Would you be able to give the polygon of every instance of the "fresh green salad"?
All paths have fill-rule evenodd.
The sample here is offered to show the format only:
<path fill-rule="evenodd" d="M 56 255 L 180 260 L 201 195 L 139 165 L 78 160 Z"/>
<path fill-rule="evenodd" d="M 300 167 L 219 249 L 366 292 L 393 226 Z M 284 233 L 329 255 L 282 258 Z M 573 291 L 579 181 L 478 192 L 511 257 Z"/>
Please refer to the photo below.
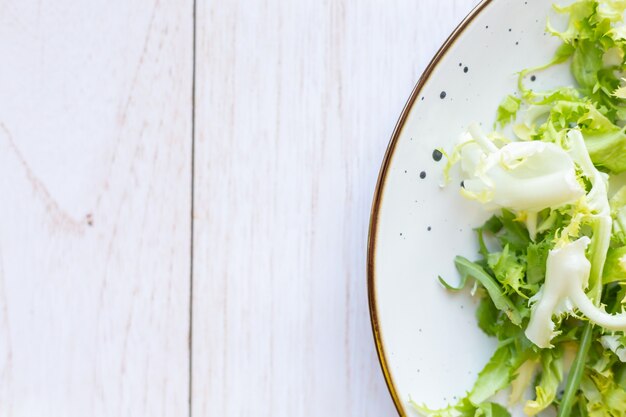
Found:
<path fill-rule="evenodd" d="M 481 330 L 498 340 L 498 347 L 465 397 L 445 409 L 433 410 L 422 404 L 413 404 L 421 415 L 437 417 L 509 416 L 508 406 L 520 404 L 526 415 L 533 416 L 550 409 L 559 416 L 626 416 L 626 235 L 626 188 L 623 174 L 626 170 L 626 25 L 623 21 L 626 0 L 581 0 L 565 7 L 554 8 L 570 20 L 564 31 L 557 30 L 548 22 L 547 30 L 562 41 L 551 62 L 542 67 L 526 69 L 519 74 L 519 92 L 504 99 L 498 109 L 493 132 L 484 132 L 476 124 L 470 127 L 459 144 L 446 155 L 448 162 L 445 175 L 449 179 L 453 165 L 462 174 L 462 195 L 480 203 L 495 215 L 476 230 L 480 255 L 473 261 L 458 255 L 454 261 L 461 278 L 460 286 L 454 287 L 441 277 L 440 282 L 449 290 L 456 291 L 468 284 L 479 301 L 476 317 Z M 535 92 L 524 83 L 528 76 L 556 65 L 568 65 L 577 85 Z M 496 403 L 492 396 L 509 387 L 508 403 Z"/>

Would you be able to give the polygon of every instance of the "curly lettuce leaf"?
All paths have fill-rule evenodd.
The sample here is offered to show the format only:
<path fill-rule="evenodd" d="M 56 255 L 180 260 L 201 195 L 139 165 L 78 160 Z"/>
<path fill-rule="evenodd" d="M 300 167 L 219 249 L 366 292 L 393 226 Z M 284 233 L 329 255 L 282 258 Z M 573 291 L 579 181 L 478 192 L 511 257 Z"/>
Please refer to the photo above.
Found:
<path fill-rule="evenodd" d="M 610 171 L 614 173 L 626 172 L 626 130 L 618 128 L 585 135 L 585 143 L 592 160 L 596 166 Z"/>
<path fill-rule="evenodd" d="M 505 245 L 504 249 L 500 252 L 493 252 L 489 254 L 487 260 L 489 266 L 494 273 L 496 278 L 504 287 L 506 291 L 514 292 L 526 297 L 521 289 L 530 289 L 525 284 L 526 267 L 515 254 L 509 249 L 509 245 Z"/>
<path fill-rule="evenodd" d="M 590 370 L 582 377 L 580 388 L 585 398 L 586 406 L 586 410 L 590 416 L 596 416 L 619 417 L 624 415 L 624 406 L 626 403 L 626 391 L 616 383 L 611 372 L 605 375 Z"/>
<path fill-rule="evenodd" d="M 471 391 L 457 403 L 441 409 L 431 409 L 424 405 L 411 400 L 411 403 L 418 413 L 425 417 L 510 417 L 508 411 L 501 405 L 489 401 L 495 394 L 509 385 L 521 363 L 526 360 L 527 352 L 516 350 L 511 343 L 500 346 L 480 373 Z"/>
<path fill-rule="evenodd" d="M 550 406 L 555 399 L 559 385 L 563 379 L 563 348 L 556 348 L 551 350 L 543 350 L 541 353 L 541 363 L 542 371 L 539 383 L 535 388 L 536 399 L 527 401 L 524 407 L 525 414 L 532 417 Z"/>
<path fill-rule="evenodd" d="M 485 402 L 478 405 L 473 405 L 466 398 L 457 404 L 443 409 L 434 410 L 430 409 L 411 400 L 410 403 L 418 413 L 425 417 L 511 417 L 511 416 L 507 409 L 501 405 L 493 402 Z"/>
<path fill-rule="evenodd" d="M 548 22 L 548 31 L 562 39 L 564 43 L 557 51 L 553 60 L 548 65 L 523 71 L 520 75 L 520 88 L 524 93 L 523 98 L 531 106 L 526 113 L 539 115 L 513 128 L 520 138 L 526 140 L 530 138 L 558 142 L 562 140 L 567 129 L 573 126 L 580 125 L 593 162 L 598 166 L 614 173 L 626 172 L 626 134 L 618 121 L 626 121 L 626 89 L 622 84 L 622 70 L 626 45 L 626 29 L 622 21 L 625 8 L 623 0 L 603 1 L 586 0 L 575 2 L 568 6 L 555 7 L 556 11 L 569 17 L 567 28 L 559 32 Z M 571 57 L 571 73 L 578 83 L 577 94 L 572 94 L 572 88 L 561 88 L 551 92 L 541 94 L 524 90 L 521 78 L 530 71 L 538 71 L 565 61 Z M 550 111 L 545 121 L 539 119 L 546 111 Z"/>
<path fill-rule="evenodd" d="M 521 103 L 521 99 L 516 97 L 512 95 L 508 95 L 500 104 L 497 110 L 496 123 L 501 126 L 505 126 L 514 120 L 520 108 Z"/>
<path fill-rule="evenodd" d="M 477 413 L 478 407 L 470 403 L 468 399 L 464 398 L 456 404 L 440 409 L 432 409 L 423 404 L 418 403 L 412 399 L 408 401 L 420 415 L 424 417 L 475 417 Z"/>

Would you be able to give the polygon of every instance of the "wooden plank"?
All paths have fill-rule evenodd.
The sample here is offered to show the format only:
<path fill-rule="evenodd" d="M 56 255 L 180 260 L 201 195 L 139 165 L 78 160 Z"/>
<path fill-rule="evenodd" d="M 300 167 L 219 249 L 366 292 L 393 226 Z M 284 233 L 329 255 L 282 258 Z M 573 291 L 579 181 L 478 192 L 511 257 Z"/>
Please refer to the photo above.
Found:
<path fill-rule="evenodd" d="M 266 0 L 227 2 L 198 2 L 197 19 L 194 271 L 192 370 L 193 416 L 378 416 L 395 414 L 376 359 L 370 328 L 365 285 L 365 248 L 371 199 L 382 156 L 397 118 L 417 78 L 441 43 L 477 0 L 437 1 L 396 0 L 391 2 L 349 0 L 321 2 Z"/>
<path fill-rule="evenodd" d="M 146 2 L 121 0 L 86 2 L 59 0 L 0 3 L 0 98 L 0 236 L 0 416 L 180 416 L 188 414 L 191 172 L 191 142 L 193 31 L 193 5 L 191 0 Z"/>

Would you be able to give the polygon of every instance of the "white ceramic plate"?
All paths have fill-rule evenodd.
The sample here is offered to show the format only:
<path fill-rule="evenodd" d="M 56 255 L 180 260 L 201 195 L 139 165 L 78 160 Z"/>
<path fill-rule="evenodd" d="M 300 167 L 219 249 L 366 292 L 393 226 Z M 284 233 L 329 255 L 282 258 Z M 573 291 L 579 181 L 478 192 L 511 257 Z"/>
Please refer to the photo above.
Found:
<path fill-rule="evenodd" d="M 449 148 L 472 121 L 481 122 L 488 130 L 492 125 L 498 104 L 506 95 L 516 91 L 517 71 L 549 62 L 559 42 L 543 31 L 552 1 L 545 0 L 485 0 L 463 21 L 437 54 L 416 86 L 401 116 L 384 159 L 373 204 L 368 252 L 368 283 L 372 325 L 383 371 L 400 415 L 413 416 L 414 412 L 408 404 L 409 397 L 435 407 L 453 402 L 471 388 L 479 371 L 494 351 L 495 341 L 480 332 L 474 318 L 475 305 L 469 293 L 450 294 L 437 283 L 438 274 L 453 282 L 458 279 L 452 261 L 456 254 L 475 259 L 477 250 L 473 229 L 486 218 L 479 206 L 460 198 L 457 184 L 440 188 L 444 159 L 438 162 L 433 159 L 433 150 L 438 147 Z M 566 66 L 547 74 L 539 73 L 535 81 L 526 80 L 529 84 L 544 88 L 550 85 L 571 83 Z"/>

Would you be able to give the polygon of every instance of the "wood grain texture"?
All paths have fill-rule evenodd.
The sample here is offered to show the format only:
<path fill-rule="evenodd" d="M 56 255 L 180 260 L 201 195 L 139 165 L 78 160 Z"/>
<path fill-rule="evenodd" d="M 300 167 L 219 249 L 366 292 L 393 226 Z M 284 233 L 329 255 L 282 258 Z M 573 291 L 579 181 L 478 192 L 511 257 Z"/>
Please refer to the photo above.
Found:
<path fill-rule="evenodd" d="M 368 314 L 365 279 L 365 249 L 371 200 L 382 156 L 400 111 L 417 79 L 442 41 L 478 1 L 396 0 L 390 2 L 349 0 L 317 2 L 268 0 L 232 1 L 198 1 L 197 8 L 194 252 L 193 271 L 192 416 L 390 416 L 395 414 L 375 354 Z"/>
<path fill-rule="evenodd" d="M 188 415 L 191 179 L 191 138 L 193 43 L 193 3 L 189 0 L 167 1 L 44 1 L 0 2 L 0 97 L 0 219 L 0 351 L 0 416 L 181 416 Z"/>
<path fill-rule="evenodd" d="M 193 288 L 193 335 L 189 334 L 191 240 L 193 1 L 99 1 L 84 3 L 61 1 L 0 2 L 0 50 L 5 62 L 0 72 L 0 193 L 3 197 L 0 227 L 0 417 L 21 415 L 106 416 L 300 416 L 378 416 L 395 414 L 373 350 L 365 286 L 365 246 L 371 198 L 383 151 L 406 98 L 432 54 L 477 0 L 373 1 L 197 1 Z"/>

